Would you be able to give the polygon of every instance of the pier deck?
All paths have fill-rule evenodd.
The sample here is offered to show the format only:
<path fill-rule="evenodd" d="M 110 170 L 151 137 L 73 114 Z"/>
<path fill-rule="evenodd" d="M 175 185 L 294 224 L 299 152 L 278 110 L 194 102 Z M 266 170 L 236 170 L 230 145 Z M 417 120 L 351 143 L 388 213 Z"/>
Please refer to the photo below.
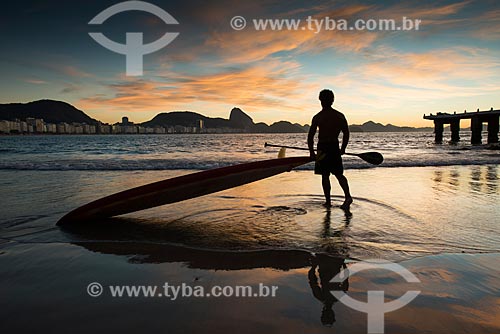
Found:
<path fill-rule="evenodd" d="M 471 140 L 471 144 L 481 144 L 482 142 L 481 134 L 483 126 L 483 123 L 487 123 L 488 135 L 487 143 L 498 143 L 499 142 L 498 134 L 499 130 L 500 110 L 494 110 L 491 108 L 490 110 L 470 112 L 465 111 L 462 113 L 441 113 L 426 115 L 424 114 L 423 119 L 434 120 L 435 143 L 442 143 L 443 137 L 444 124 L 450 124 L 451 136 L 451 142 L 458 142 L 460 139 L 459 133 L 460 129 L 460 120 L 465 119 L 471 119 L 471 129 L 472 133 Z"/>

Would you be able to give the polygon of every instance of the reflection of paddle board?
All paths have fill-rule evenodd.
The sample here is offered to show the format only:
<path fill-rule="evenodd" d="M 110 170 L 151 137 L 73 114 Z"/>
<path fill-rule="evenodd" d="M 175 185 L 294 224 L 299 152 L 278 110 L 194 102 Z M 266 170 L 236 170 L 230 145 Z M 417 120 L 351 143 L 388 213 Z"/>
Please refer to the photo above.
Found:
<path fill-rule="evenodd" d="M 291 157 L 287 158 L 260 161 L 219 168 L 195 173 L 173 178 L 145 185 L 111 195 L 87 204 L 74 210 L 67 214 L 58 221 L 58 225 L 106 218 L 142 210 L 158 206 L 181 201 L 224 190 L 256 181 L 285 172 L 311 161 L 310 157 Z"/>
<path fill-rule="evenodd" d="M 209 250 L 204 250 L 186 247 L 163 244 L 128 242 L 93 242 L 73 242 L 72 244 L 84 247 L 85 249 L 103 254 L 110 254 L 126 256 L 129 262 L 134 263 L 152 263 L 156 264 L 161 263 L 182 262 L 187 264 L 190 268 L 214 270 L 236 270 L 260 268 L 271 268 L 281 270 L 288 270 L 307 267 L 309 266 L 313 257 L 312 253 L 304 250 L 278 250 L 235 251 Z M 340 261 L 336 257 L 332 257 L 332 261 Z"/>

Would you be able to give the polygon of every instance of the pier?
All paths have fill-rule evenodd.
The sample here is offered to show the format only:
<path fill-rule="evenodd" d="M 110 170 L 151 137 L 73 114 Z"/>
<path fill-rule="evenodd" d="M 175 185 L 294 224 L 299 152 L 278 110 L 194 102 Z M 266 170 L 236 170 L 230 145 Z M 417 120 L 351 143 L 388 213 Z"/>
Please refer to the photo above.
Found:
<path fill-rule="evenodd" d="M 465 111 L 457 114 L 456 112 L 452 114 L 439 112 L 435 115 L 432 114 L 423 116 L 423 119 L 434 120 L 435 143 L 442 143 L 443 137 L 444 125 L 449 123 L 451 132 L 451 142 L 458 142 L 460 139 L 459 130 L 460 132 L 460 120 L 465 119 L 471 119 L 471 129 L 472 133 L 471 140 L 471 144 L 475 145 L 483 143 L 482 142 L 481 134 L 482 136 L 483 123 L 487 123 L 488 136 L 487 141 L 488 144 L 498 143 L 499 139 L 498 136 L 499 130 L 500 110 L 494 110 L 491 108 L 490 110 L 470 112 Z"/>

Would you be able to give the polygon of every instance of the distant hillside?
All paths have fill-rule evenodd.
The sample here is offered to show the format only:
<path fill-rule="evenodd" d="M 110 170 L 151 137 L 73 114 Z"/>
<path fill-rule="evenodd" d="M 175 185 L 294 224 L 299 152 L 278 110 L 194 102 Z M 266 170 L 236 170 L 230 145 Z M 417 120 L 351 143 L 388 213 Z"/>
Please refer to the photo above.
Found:
<path fill-rule="evenodd" d="M 433 127 L 425 127 L 419 128 L 403 126 L 404 127 L 395 126 L 391 124 L 384 125 L 379 123 L 376 123 L 372 121 L 368 121 L 360 125 L 353 125 L 349 126 L 351 132 L 409 132 L 424 131 L 422 132 L 429 131 L 433 131 Z"/>
<path fill-rule="evenodd" d="M 205 128 L 228 128 L 239 129 L 246 132 L 255 133 L 300 133 L 307 132 L 308 128 L 297 124 L 293 124 L 287 121 L 282 121 L 274 123 L 270 126 L 264 123 L 254 123 L 251 117 L 238 108 L 232 108 L 229 119 L 207 117 L 198 113 L 186 111 L 177 111 L 159 114 L 149 121 L 143 123 L 140 125 L 151 127 L 158 126 L 169 127 L 179 125 L 189 127 L 198 126 L 201 119 Z"/>
<path fill-rule="evenodd" d="M 267 132 L 272 133 L 302 133 L 306 132 L 305 129 L 300 126 L 298 126 L 287 121 L 281 121 L 273 123 L 270 127 L 269 125 L 268 130 Z"/>
<path fill-rule="evenodd" d="M 93 119 L 80 110 L 65 102 L 50 100 L 41 100 L 27 103 L 22 103 L 0 104 L 0 119 L 5 120 L 10 120 L 19 119 L 24 120 L 27 118 L 41 118 L 47 123 L 52 123 L 56 124 L 61 122 L 72 123 L 74 122 L 79 123 L 95 124 L 98 120 Z"/>
<path fill-rule="evenodd" d="M 203 120 L 205 128 L 215 128 L 230 127 L 230 123 L 229 120 L 220 118 L 213 118 L 207 117 L 198 113 L 186 111 L 173 111 L 175 112 L 161 113 L 159 114 L 149 121 L 143 123 L 140 125 L 151 127 L 158 126 L 169 127 L 179 125 L 189 127 L 198 126 L 200 120 Z"/>

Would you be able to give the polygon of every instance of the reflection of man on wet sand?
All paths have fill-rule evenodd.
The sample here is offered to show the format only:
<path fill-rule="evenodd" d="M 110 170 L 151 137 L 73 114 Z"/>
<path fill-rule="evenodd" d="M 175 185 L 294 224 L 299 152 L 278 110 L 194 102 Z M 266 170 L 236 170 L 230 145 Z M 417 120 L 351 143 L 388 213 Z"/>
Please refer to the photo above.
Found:
<path fill-rule="evenodd" d="M 324 304 L 321 316 L 321 321 L 324 326 L 331 326 L 336 321 L 334 312 L 332 307 L 337 300 L 330 292 L 334 290 L 347 292 L 349 286 L 348 279 L 340 283 L 329 281 L 340 272 L 342 268 L 346 268 L 344 261 L 344 259 L 331 257 L 326 255 L 318 254 L 312 261 L 313 265 L 308 273 L 309 283 L 314 297 L 322 302 Z M 318 268 L 319 282 L 316 273 L 316 268 Z"/>

